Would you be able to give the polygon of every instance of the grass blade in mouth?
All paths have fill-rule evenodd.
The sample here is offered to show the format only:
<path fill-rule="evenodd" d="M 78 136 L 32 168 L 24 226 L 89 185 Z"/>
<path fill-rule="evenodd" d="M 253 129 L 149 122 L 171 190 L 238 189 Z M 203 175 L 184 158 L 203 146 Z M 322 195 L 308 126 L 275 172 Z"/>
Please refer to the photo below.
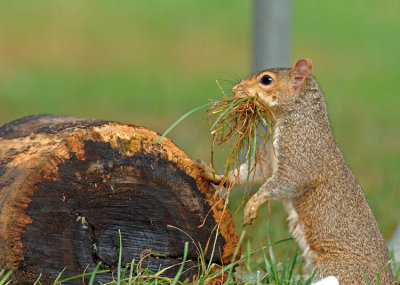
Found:
<path fill-rule="evenodd" d="M 183 120 L 188 116 L 193 113 L 207 106 L 209 106 L 210 103 L 206 103 L 206 104 L 199 106 L 189 111 L 183 115 L 168 128 L 160 137 L 156 142 L 157 143 L 158 143 L 174 128 Z"/>

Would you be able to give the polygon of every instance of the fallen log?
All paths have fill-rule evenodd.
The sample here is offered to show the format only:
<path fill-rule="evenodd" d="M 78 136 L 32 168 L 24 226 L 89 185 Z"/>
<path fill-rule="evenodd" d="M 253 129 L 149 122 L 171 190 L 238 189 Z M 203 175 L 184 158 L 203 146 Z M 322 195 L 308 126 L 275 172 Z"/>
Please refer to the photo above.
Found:
<path fill-rule="evenodd" d="M 209 259 L 218 264 L 230 263 L 238 241 L 231 214 L 220 197 L 216 195 L 214 187 L 200 177 L 200 171 L 191 159 L 171 141 L 164 137 L 158 145 L 159 134 L 146 128 L 114 122 L 48 115 L 26 117 L 0 126 L 0 269 L 13 269 L 14 282 L 32 284 L 41 273 L 41 284 L 50 284 L 65 267 L 64 277 L 82 274 L 86 269 L 89 273 L 101 261 L 101 268 L 116 271 L 120 247 L 118 229 L 122 238 L 122 265 L 130 263 L 133 259 L 143 267 L 156 272 L 161 268 L 172 267 L 164 272 L 164 276 L 174 277 L 182 260 L 185 241 L 189 243 L 185 277 L 193 278 L 199 271 L 199 251 L 197 247 L 201 245 L 207 264 Z M 100 276 L 95 280 L 110 281 L 111 274 Z M 217 226 L 220 231 L 215 242 L 215 249 L 212 254 Z M 80 279 L 76 284 L 82 284 Z"/>

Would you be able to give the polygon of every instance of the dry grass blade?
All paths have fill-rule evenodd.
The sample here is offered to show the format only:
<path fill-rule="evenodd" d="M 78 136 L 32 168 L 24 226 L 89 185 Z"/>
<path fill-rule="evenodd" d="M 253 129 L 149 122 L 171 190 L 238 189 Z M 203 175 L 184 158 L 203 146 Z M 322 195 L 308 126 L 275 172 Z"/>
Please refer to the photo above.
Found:
<path fill-rule="evenodd" d="M 263 153 L 263 149 L 262 145 L 257 145 L 257 137 L 259 136 L 265 140 L 265 134 L 260 126 L 265 127 L 265 130 L 270 132 L 273 125 L 274 117 L 272 112 L 258 101 L 255 97 L 238 98 L 234 96 L 230 98 L 225 97 L 220 101 L 212 101 L 210 106 L 207 110 L 207 121 L 211 124 L 212 146 L 212 156 L 216 146 L 226 143 L 230 146 L 230 151 L 225 170 L 225 175 L 232 169 L 240 166 L 240 155 L 243 150 L 246 154 L 246 158 L 250 165 L 256 165 L 261 159 Z"/>

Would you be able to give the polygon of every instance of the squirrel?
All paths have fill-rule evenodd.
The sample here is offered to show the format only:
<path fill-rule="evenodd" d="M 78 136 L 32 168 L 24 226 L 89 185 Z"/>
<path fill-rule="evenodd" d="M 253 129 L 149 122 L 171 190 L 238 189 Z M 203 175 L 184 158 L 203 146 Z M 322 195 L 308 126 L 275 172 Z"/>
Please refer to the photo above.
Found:
<path fill-rule="evenodd" d="M 312 61 L 308 59 L 300 59 L 291 68 L 274 68 L 259 72 L 244 79 L 232 88 L 234 96 L 241 97 L 253 96 L 275 114 L 274 131 L 266 142 L 265 159 L 262 164 L 255 167 L 250 176 L 253 181 L 263 183 L 259 190 L 250 198 L 245 207 L 243 224 L 247 225 L 257 218 L 257 209 L 271 198 L 281 200 L 288 214 L 289 230 L 303 251 L 303 257 L 308 265 L 317 268 L 314 282 L 334 277 L 342 284 L 365 284 L 367 278 L 370 283 L 379 274 L 380 284 L 397 284 L 392 274 L 387 247 L 363 191 L 349 167 L 333 136 L 329 120 L 324 96 L 316 80 L 312 75 Z M 239 170 L 232 170 L 225 179 L 200 162 L 204 177 L 214 184 L 244 184 L 249 176 L 247 164 L 242 165 Z"/>

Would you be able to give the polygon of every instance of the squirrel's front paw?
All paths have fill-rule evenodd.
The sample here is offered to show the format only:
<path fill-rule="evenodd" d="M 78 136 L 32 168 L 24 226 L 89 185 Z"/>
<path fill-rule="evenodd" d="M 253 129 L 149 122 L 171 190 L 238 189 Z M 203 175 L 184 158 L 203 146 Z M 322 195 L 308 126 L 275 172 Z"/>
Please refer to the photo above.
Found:
<path fill-rule="evenodd" d="M 204 163 L 202 160 L 198 159 L 197 159 L 194 161 L 196 165 L 201 171 L 201 176 L 212 183 L 217 185 L 221 184 L 223 180 L 223 177 L 224 176 L 215 174 L 215 171 Z"/>
<path fill-rule="evenodd" d="M 243 226 L 249 225 L 252 224 L 253 220 L 257 218 L 258 215 L 257 212 L 258 207 L 254 206 L 250 201 L 246 204 L 245 210 L 244 208 Z"/>

